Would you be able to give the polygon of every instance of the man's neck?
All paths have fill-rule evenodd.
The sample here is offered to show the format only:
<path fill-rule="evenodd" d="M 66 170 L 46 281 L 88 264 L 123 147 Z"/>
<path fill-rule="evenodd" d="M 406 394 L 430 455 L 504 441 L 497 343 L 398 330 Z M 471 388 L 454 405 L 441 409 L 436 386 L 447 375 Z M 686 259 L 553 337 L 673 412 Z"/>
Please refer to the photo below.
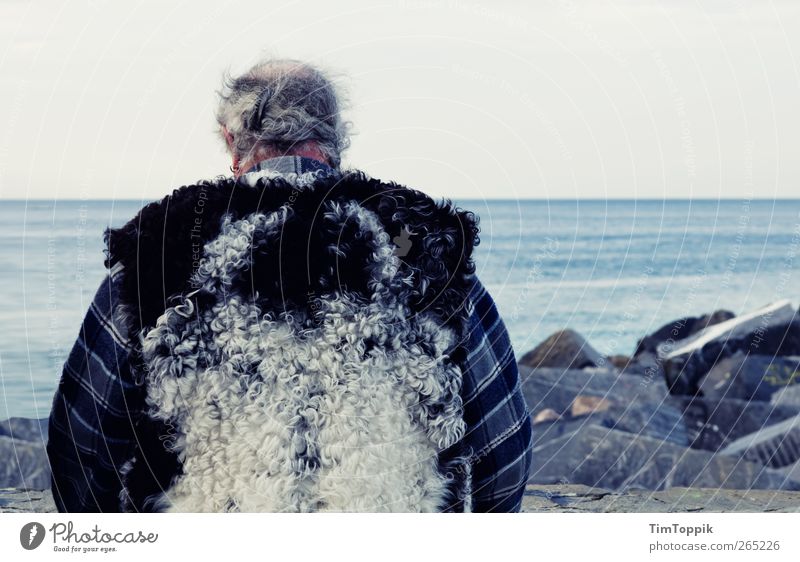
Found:
<path fill-rule="evenodd" d="M 294 155 L 282 155 L 275 157 L 266 159 L 259 162 L 245 171 L 246 172 L 239 177 L 252 179 L 256 177 L 271 173 L 276 173 L 284 175 L 289 174 L 299 175 L 323 170 L 327 172 L 333 171 L 333 168 L 318 160 L 304 156 Z"/>
<path fill-rule="evenodd" d="M 234 176 L 237 177 L 252 170 L 265 161 L 285 156 L 296 156 L 315 160 L 326 166 L 331 166 L 327 158 L 320 149 L 317 143 L 308 141 L 294 146 L 290 151 L 281 151 L 271 147 L 262 147 L 255 151 L 252 157 L 239 164 L 239 172 Z"/>

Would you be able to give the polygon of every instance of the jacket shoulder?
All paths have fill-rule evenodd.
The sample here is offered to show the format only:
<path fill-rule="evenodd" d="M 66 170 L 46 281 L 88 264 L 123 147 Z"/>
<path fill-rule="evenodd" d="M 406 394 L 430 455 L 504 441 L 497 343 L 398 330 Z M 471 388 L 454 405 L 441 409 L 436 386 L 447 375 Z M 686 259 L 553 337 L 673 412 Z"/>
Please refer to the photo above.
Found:
<path fill-rule="evenodd" d="M 235 221 L 256 212 L 270 212 L 285 206 L 291 218 L 285 234 L 289 236 L 324 236 L 344 246 L 353 242 L 343 235 L 344 225 L 333 225 L 331 233 L 320 233 L 320 214 L 332 205 L 355 204 L 372 212 L 397 246 L 397 255 L 415 276 L 414 301 L 421 310 L 441 308 L 444 317 L 465 300 L 469 285 L 467 278 L 474 273 L 473 250 L 478 241 L 478 219 L 472 212 L 459 208 L 448 199 L 436 200 L 421 191 L 393 182 L 382 181 L 356 170 L 319 177 L 309 186 L 301 188 L 281 177 L 263 177 L 251 185 L 228 177 L 181 187 L 162 199 L 148 204 L 122 227 L 106 231 L 107 268 L 121 263 L 124 269 L 119 294 L 124 302 L 135 303 L 141 326 L 131 326 L 133 330 L 153 325 L 168 304 L 170 298 L 186 289 L 188 281 L 203 255 L 204 245 L 219 236 L 225 216 Z M 297 267 L 279 267 L 284 272 L 290 272 Z M 288 252 L 282 252 L 286 260 L 295 258 Z"/>

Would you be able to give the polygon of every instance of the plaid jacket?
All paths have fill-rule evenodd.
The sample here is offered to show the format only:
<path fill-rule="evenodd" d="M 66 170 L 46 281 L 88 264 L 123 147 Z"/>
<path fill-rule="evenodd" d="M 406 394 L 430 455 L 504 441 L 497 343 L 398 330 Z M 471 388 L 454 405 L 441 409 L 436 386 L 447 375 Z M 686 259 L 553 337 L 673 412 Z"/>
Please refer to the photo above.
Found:
<path fill-rule="evenodd" d="M 50 418 L 48 452 L 53 474 L 53 492 L 58 509 L 63 512 L 118 511 L 123 483 L 119 470 L 135 453 L 137 446 L 137 427 L 145 411 L 145 388 L 135 383 L 128 365 L 129 344 L 127 337 L 111 318 L 118 301 L 119 268 L 114 268 L 100 286 L 82 324 L 78 338 L 65 364 Z M 469 452 L 472 475 L 472 510 L 479 512 L 518 512 L 531 463 L 531 431 L 530 420 L 522 393 L 515 358 L 506 329 L 489 294 L 477 279 L 469 297 L 470 325 L 463 375 L 462 396 L 467 430 L 463 443 Z M 277 171 L 302 171 L 303 159 L 288 161 L 284 158 Z"/>

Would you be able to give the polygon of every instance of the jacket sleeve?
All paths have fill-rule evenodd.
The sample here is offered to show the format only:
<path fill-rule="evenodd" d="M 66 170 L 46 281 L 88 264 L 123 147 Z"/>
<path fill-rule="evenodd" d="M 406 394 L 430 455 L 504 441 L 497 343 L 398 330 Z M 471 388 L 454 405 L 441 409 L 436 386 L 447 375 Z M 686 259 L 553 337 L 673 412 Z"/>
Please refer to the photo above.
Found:
<path fill-rule="evenodd" d="M 462 392 L 467 433 L 464 440 L 470 455 L 472 475 L 472 512 L 516 512 L 520 510 L 526 484 L 532 461 L 532 434 L 530 418 L 521 389 L 516 361 L 506 328 L 491 297 L 477 279 L 470 296 L 471 314 Z"/>
<path fill-rule="evenodd" d="M 134 383 L 128 364 L 128 350 L 126 337 L 112 321 L 112 312 L 117 304 L 116 281 L 112 273 L 100 286 L 82 324 L 78 337 L 64 366 L 51 411 L 47 452 L 52 472 L 52 488 L 55 502 L 59 512 L 104 512 L 119 511 L 122 486 L 120 471 L 123 464 L 132 457 L 135 449 L 134 425 L 144 408 L 144 390 Z"/>

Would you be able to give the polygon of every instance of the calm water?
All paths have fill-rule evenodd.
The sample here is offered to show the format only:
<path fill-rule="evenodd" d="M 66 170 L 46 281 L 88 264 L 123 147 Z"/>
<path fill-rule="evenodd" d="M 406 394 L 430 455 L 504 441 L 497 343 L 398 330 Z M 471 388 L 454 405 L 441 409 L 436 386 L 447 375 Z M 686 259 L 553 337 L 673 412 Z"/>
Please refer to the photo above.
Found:
<path fill-rule="evenodd" d="M 778 299 L 789 298 L 796 306 L 800 300 L 800 201 L 730 201 L 538 201 L 510 202 L 460 201 L 481 216 L 482 240 L 477 253 L 478 273 L 497 301 L 519 356 L 555 330 L 568 326 L 582 332 L 602 353 L 630 353 L 639 336 L 676 317 L 724 308 L 740 313 Z M 36 202 L 0 201 L 0 262 L 4 267 L 0 302 L 0 420 L 12 415 L 46 417 L 64 360 L 74 341 L 83 315 L 103 275 L 102 232 L 106 225 L 120 225 L 136 213 L 141 201 L 84 201 Z"/>

